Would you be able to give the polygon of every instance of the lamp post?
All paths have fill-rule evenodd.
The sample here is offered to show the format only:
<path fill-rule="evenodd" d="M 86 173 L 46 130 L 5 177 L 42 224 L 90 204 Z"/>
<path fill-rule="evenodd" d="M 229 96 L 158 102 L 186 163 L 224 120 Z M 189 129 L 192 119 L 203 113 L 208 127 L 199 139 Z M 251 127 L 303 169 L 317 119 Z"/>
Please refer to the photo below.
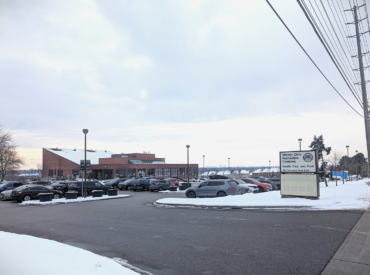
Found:
<path fill-rule="evenodd" d="M 271 168 L 271 160 L 269 160 L 269 176 L 270 178 Z"/>
<path fill-rule="evenodd" d="M 205 160 L 205 155 L 203 155 L 203 174 L 205 174 L 205 164 L 204 166 Z"/>
<path fill-rule="evenodd" d="M 348 176 L 349 178 L 349 146 L 348 145 L 346 146 L 347 150 L 347 158 L 348 156 L 347 161 Z M 344 176 L 343 177 L 344 179 Z"/>
<path fill-rule="evenodd" d="M 358 180 L 358 171 L 357 158 L 358 150 L 354 151 L 356 152 L 356 180 Z"/>
<path fill-rule="evenodd" d="M 191 187 L 190 186 L 189 179 L 190 168 L 189 161 L 189 151 L 190 145 L 186 145 L 187 151 L 187 179 L 188 183 L 187 184 L 187 188 Z"/>
<path fill-rule="evenodd" d="M 86 163 L 86 136 L 88 132 L 88 129 L 83 129 L 83 133 L 85 134 L 85 140 L 84 157 L 84 182 L 82 190 L 83 192 L 83 197 L 85 197 L 86 193 L 86 170 L 87 172 Z"/>
<path fill-rule="evenodd" d="M 302 139 L 298 139 L 299 143 L 299 151 L 301 151 L 301 145 Z"/>

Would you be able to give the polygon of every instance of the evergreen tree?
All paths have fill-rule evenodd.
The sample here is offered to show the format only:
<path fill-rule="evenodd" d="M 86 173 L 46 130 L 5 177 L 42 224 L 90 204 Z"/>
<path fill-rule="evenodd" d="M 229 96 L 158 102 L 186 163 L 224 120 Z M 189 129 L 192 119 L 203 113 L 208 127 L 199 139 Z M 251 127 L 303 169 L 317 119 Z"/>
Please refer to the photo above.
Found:
<path fill-rule="evenodd" d="M 323 165 L 323 170 L 325 174 L 325 164 L 323 156 L 323 152 L 325 152 L 327 156 L 328 155 L 329 155 L 331 151 L 331 147 L 325 147 L 323 136 L 324 135 L 320 135 L 317 138 L 315 134 L 314 139 L 308 147 L 314 150 L 318 150 L 319 154 L 321 154 L 322 161 Z M 325 184 L 327 188 L 328 186 L 327 181 L 325 175 Z"/>

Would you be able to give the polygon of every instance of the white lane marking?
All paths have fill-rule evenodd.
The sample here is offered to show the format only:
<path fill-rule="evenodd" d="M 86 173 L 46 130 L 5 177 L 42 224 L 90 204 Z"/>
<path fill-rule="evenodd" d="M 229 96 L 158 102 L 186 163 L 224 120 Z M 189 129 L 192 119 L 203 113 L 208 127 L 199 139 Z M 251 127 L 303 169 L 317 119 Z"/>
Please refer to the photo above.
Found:
<path fill-rule="evenodd" d="M 138 272 L 142 274 L 153 275 L 155 275 L 147 271 L 145 271 L 128 263 L 127 260 L 126 260 L 119 258 L 114 258 L 112 259 L 121 265 L 130 269 Z"/>

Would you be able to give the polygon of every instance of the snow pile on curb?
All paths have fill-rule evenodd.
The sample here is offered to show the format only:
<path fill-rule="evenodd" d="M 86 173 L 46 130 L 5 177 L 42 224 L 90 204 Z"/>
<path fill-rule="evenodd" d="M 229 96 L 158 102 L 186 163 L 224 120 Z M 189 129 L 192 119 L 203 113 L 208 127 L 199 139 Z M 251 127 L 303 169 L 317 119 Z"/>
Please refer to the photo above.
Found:
<path fill-rule="evenodd" d="M 208 206 L 250 208 L 259 208 L 272 207 L 282 209 L 291 209 L 295 207 L 301 207 L 316 210 L 338 210 L 345 209 L 360 210 L 369 208 L 370 204 L 370 186 L 365 183 L 370 180 L 366 179 L 365 180 L 346 182 L 344 185 L 338 181 L 338 186 L 335 186 L 335 182 L 330 182 L 329 187 L 325 187 L 325 183 L 321 182 L 320 185 L 320 199 L 316 200 L 312 200 L 303 198 L 281 198 L 280 192 L 276 191 L 255 194 L 251 193 L 247 193 L 243 195 L 214 198 L 197 198 L 193 199 L 187 198 L 169 198 L 161 199 L 156 201 L 157 204 L 185 206 Z"/>
<path fill-rule="evenodd" d="M 179 188 L 177 188 L 177 191 L 172 191 L 168 190 L 162 191 L 158 191 L 161 193 L 185 193 L 186 190 L 179 190 Z"/>
<path fill-rule="evenodd" d="M 46 202 L 41 202 L 37 200 L 31 201 L 24 201 L 18 205 L 41 205 L 60 204 L 73 203 L 84 202 L 101 200 L 114 199 L 121 198 L 130 197 L 130 195 L 124 194 L 125 195 L 121 195 L 113 196 L 103 195 L 102 197 L 98 197 L 92 198 L 94 197 L 89 197 L 85 198 L 79 197 L 76 199 L 69 199 L 67 200 L 66 198 L 54 199 L 52 201 Z"/>
<path fill-rule="evenodd" d="M 107 258 L 85 250 L 54 241 L 26 235 L 22 235 L 0 231 L 0 238 L 2 241 L 2 247 L 6 248 L 6 253 L 2 253 L 1 258 L 2 265 L 1 268 L 1 274 L 7 275 L 30 274 L 47 275 L 51 274 L 56 275 L 76 274 L 83 275 L 93 274 L 106 275 L 114 275 L 118 274 L 127 275 L 139 275 L 139 273 L 133 271 L 121 265 L 112 259 Z M 20 251 L 23 256 L 20 257 Z"/>

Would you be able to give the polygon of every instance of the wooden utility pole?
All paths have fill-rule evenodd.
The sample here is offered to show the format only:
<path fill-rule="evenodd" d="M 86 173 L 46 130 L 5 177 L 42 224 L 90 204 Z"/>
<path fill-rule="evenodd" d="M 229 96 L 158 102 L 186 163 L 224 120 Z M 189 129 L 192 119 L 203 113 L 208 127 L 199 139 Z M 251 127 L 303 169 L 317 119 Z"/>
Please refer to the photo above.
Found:
<path fill-rule="evenodd" d="M 364 73 L 363 62 L 362 58 L 363 56 L 361 46 L 361 35 L 359 31 L 359 23 L 357 11 L 358 7 L 354 4 L 353 10 L 355 22 L 354 21 L 356 32 L 356 36 L 358 52 L 359 68 L 361 81 L 361 85 L 363 104 L 364 115 L 365 129 L 367 146 L 367 150 L 368 160 L 370 156 L 370 138 L 369 111 L 368 104 L 366 87 L 366 83 Z M 369 162 L 368 165 L 369 167 Z"/>

